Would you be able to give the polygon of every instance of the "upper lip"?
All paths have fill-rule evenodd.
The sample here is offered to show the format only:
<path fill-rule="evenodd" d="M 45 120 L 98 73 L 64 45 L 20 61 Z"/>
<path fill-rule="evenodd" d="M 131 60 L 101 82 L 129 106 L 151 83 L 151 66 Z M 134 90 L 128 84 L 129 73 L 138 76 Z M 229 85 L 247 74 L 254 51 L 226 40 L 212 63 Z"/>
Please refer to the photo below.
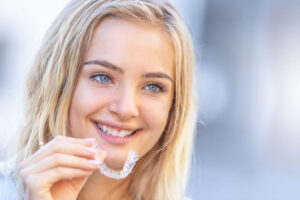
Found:
<path fill-rule="evenodd" d="M 118 124 L 112 122 L 104 121 L 96 120 L 93 122 L 99 123 L 99 124 L 108 126 L 113 128 L 116 129 L 120 130 L 133 131 L 137 130 L 139 128 L 135 128 L 131 126 L 124 125 Z"/>

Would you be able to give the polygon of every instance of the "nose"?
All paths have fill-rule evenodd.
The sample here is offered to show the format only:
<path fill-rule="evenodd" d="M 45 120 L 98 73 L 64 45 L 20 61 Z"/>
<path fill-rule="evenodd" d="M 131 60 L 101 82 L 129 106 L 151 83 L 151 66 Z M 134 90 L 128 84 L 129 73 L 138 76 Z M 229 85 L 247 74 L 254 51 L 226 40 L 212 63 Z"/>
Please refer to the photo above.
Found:
<path fill-rule="evenodd" d="M 125 121 L 123 120 L 128 120 L 137 116 L 138 116 L 139 112 L 137 102 L 137 98 L 135 92 L 132 88 L 123 88 L 119 90 L 118 90 L 116 95 L 115 93 L 115 97 L 111 102 L 108 107 L 109 111 L 114 115 L 120 120 Z"/>

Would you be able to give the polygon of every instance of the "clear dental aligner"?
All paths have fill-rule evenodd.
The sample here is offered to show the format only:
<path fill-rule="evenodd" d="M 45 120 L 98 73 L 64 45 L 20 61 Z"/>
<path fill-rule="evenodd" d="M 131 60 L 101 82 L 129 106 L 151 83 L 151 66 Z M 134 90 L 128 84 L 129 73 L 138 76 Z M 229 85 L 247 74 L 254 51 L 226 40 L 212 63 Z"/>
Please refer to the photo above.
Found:
<path fill-rule="evenodd" d="M 121 179 L 125 178 L 130 174 L 132 170 L 139 158 L 137 152 L 130 150 L 126 161 L 124 165 L 122 170 L 118 171 L 108 168 L 104 162 L 103 162 L 99 165 L 99 169 L 102 174 L 110 178 L 115 179 Z"/>

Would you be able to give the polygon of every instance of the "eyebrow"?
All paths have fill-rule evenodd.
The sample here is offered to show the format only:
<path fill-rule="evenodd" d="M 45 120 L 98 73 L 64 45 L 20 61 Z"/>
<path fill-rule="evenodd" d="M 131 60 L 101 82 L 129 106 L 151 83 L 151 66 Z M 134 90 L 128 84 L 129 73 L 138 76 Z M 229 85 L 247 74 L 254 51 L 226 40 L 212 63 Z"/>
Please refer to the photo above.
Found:
<path fill-rule="evenodd" d="M 103 60 L 91 60 L 83 63 L 83 65 L 89 65 L 93 64 L 102 66 L 118 72 L 122 74 L 124 74 L 124 70 L 117 66 L 107 61 Z M 171 77 L 167 74 L 162 72 L 150 72 L 142 75 L 142 77 L 151 78 L 164 78 L 170 80 L 171 82 L 173 81 Z"/>
<path fill-rule="evenodd" d="M 115 65 L 104 60 L 89 60 L 91 61 L 87 61 L 83 63 L 83 65 L 87 65 L 94 64 L 98 65 L 111 69 L 115 71 L 117 71 L 122 74 L 125 72 L 119 67 L 118 67 Z"/>
<path fill-rule="evenodd" d="M 158 72 L 148 72 L 150 73 L 146 73 L 142 75 L 143 77 L 150 78 L 165 78 L 171 81 L 172 83 L 172 78 L 168 75 L 166 73 Z"/>

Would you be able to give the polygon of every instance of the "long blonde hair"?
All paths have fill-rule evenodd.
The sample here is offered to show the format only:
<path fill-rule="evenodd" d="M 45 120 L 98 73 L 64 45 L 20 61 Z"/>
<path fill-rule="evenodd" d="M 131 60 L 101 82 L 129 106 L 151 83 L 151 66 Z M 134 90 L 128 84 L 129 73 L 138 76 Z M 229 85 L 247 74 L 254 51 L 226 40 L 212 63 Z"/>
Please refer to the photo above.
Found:
<path fill-rule="evenodd" d="M 17 159 L 16 174 L 18 173 L 20 162 L 28 157 L 38 150 L 40 142 L 47 142 L 57 135 L 67 135 L 68 114 L 73 91 L 83 58 L 91 40 L 93 32 L 99 23 L 106 17 L 115 17 L 136 22 L 150 23 L 162 27 L 168 34 L 173 46 L 175 54 L 175 92 L 172 106 L 170 110 L 168 123 L 159 141 L 138 163 L 134 170 L 132 180 L 127 194 L 133 199 L 176 200 L 183 199 L 188 176 L 189 167 L 194 138 L 194 131 L 196 119 L 196 112 L 193 81 L 194 69 L 194 57 L 191 39 L 188 31 L 180 15 L 169 2 L 162 0 L 74 0 L 65 8 L 51 26 L 38 53 L 27 82 L 27 103 L 26 120 L 20 135 L 18 147 L 19 154 Z M 20 177 L 16 176 L 16 180 L 22 197 Z"/>

